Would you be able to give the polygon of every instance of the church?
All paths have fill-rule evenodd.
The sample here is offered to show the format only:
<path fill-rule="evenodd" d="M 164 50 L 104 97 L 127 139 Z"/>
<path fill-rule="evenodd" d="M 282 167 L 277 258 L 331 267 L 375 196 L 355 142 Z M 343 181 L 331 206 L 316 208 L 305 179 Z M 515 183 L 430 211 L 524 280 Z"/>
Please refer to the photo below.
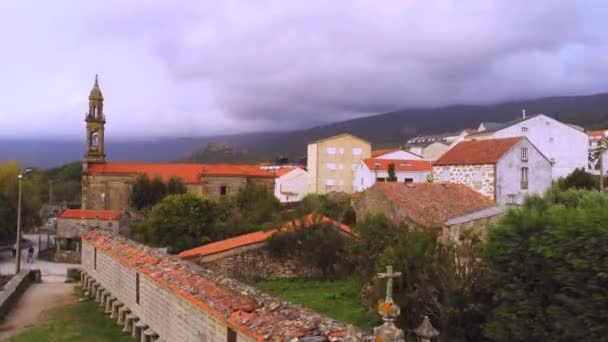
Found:
<path fill-rule="evenodd" d="M 104 100 L 97 76 L 90 92 L 88 112 L 85 119 L 86 125 L 86 146 L 83 163 L 82 186 L 82 209 L 126 211 L 130 208 L 132 186 L 137 177 L 145 173 L 150 179 L 159 177 L 165 182 L 172 177 L 177 177 L 185 184 L 189 192 L 205 198 L 216 200 L 233 195 L 241 188 L 249 184 L 263 186 L 272 192 L 274 188 L 276 175 L 270 171 L 261 169 L 255 165 L 213 164 L 153 163 L 125 162 L 110 162 L 106 161 L 105 136 L 106 116 L 104 112 Z"/>

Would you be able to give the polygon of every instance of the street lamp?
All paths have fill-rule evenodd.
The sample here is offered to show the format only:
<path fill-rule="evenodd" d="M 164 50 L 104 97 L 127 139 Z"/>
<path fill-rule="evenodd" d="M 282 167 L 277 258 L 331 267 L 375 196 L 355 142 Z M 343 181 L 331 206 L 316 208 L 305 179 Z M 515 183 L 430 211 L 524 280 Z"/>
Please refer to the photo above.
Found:
<path fill-rule="evenodd" d="M 26 170 L 21 170 L 18 176 L 18 204 L 17 223 L 17 227 L 16 250 L 16 257 L 15 274 L 18 274 L 20 272 L 21 260 L 21 213 L 22 183 L 24 175 L 32 171 L 32 169 L 24 169 Z"/>

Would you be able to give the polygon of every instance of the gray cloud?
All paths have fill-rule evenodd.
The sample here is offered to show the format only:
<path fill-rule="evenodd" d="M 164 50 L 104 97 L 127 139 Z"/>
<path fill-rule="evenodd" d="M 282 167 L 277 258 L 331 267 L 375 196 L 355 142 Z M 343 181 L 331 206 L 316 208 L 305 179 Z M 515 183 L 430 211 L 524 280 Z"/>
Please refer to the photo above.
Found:
<path fill-rule="evenodd" d="M 601 0 L 528 1 L 452 0 L 321 1 L 289 2 L 276 0 L 207 2 L 183 1 L 172 4 L 159 0 L 142 3 L 115 0 L 73 5 L 68 1 L 56 3 L 40 27 L 24 28 L 20 38 L 12 38 L 15 46 L 48 34 L 42 49 L 29 49 L 49 58 L 36 60 L 48 79 L 40 86 L 49 87 L 59 79 L 62 86 L 51 91 L 53 106 L 41 127 L 52 127 L 69 135 L 81 129 L 80 121 L 67 128 L 56 123 L 62 112 L 73 121 L 86 107 L 86 97 L 81 97 L 95 71 L 101 72 L 108 106 L 112 111 L 112 130 L 118 136 L 187 135 L 299 127 L 411 107 L 444 105 L 458 103 L 485 103 L 537 96 L 598 92 L 608 90 L 608 80 L 603 76 L 608 69 L 608 26 L 604 22 L 608 14 L 608 6 Z M 33 118 L 44 106 L 32 105 L 17 110 Z M 12 77 L 32 81 L 37 73 L 16 72 Z M 141 125 L 153 118 L 156 125 Z M 76 108 L 81 108 L 77 115 L 67 114 Z M 13 63 L 21 57 L 15 49 Z M 0 108 L 0 134 L 3 113 Z"/>

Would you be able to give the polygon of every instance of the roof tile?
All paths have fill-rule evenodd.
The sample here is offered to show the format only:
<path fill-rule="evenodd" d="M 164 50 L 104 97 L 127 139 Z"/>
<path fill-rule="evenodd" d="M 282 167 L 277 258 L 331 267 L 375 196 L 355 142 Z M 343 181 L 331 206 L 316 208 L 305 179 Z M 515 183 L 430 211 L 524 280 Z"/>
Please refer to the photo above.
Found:
<path fill-rule="evenodd" d="M 100 220 L 118 220 L 121 215 L 121 211 L 105 210 L 101 210 L 79 209 L 66 209 L 60 214 L 59 218 L 66 219 L 96 219 L 98 216 Z"/>
<path fill-rule="evenodd" d="M 480 140 L 462 141 L 445 153 L 436 161 L 432 164 L 437 166 L 444 165 L 467 165 L 494 164 L 507 152 L 515 145 L 524 138 L 520 137 L 512 137 L 514 138 L 494 139 Z"/>

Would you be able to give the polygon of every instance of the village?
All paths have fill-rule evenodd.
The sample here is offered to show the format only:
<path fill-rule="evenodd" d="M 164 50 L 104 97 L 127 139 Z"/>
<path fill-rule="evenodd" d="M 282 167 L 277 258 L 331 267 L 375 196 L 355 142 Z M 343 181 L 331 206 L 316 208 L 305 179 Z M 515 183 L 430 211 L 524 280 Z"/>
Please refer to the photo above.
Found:
<path fill-rule="evenodd" d="M 477 339 L 482 337 L 482 329 L 474 319 L 460 326 L 453 326 L 459 315 L 471 318 L 477 315 L 435 296 L 447 290 L 470 298 L 477 282 L 481 243 L 492 237 L 494 226 L 504 226 L 533 201 L 558 201 L 560 184 L 566 184 L 578 174 L 599 178 L 600 188 L 591 189 L 602 195 L 608 130 L 586 132 L 583 128 L 559 121 L 548 114 L 522 114 L 520 119 L 505 123 L 480 122 L 478 127 L 450 133 L 413 137 L 402 146 L 375 148 L 371 143 L 346 132 L 309 143 L 305 165 L 294 163 L 224 164 L 113 162 L 106 146 L 104 99 L 97 76 L 90 94 L 86 123 L 86 148 L 82 165 L 80 208 L 59 207 L 46 231 L 49 260 L 66 263 L 68 276 L 82 284 L 82 295 L 98 303 L 129 335 L 143 341 L 238 341 L 243 340 L 362 341 L 372 337 L 395 341 L 417 337 L 420 341 Z M 314 293 L 342 281 L 351 286 L 349 302 L 366 302 L 361 315 L 335 312 L 331 307 L 339 304 L 314 305 Z M 32 281 L 40 281 L 40 270 L 32 266 L 23 270 L 14 291 Z M 310 299 L 301 298 L 295 305 L 281 299 L 291 288 L 305 284 L 299 291 L 310 291 Z M 430 286 L 428 294 L 411 295 L 421 286 Z M 442 283 L 433 277 L 451 277 L 456 284 Z M 426 263 L 438 263 L 444 265 L 436 270 Z M 374 302 L 379 299 L 378 314 L 373 313 Z M 441 267 L 453 268 L 451 272 L 439 271 Z M 399 317 L 399 305 L 406 316 Z M 427 250 L 418 255 L 413 253 L 419 249 Z M 432 277 L 423 281 L 422 274 Z M 279 297 L 266 294 L 265 289 Z"/>

